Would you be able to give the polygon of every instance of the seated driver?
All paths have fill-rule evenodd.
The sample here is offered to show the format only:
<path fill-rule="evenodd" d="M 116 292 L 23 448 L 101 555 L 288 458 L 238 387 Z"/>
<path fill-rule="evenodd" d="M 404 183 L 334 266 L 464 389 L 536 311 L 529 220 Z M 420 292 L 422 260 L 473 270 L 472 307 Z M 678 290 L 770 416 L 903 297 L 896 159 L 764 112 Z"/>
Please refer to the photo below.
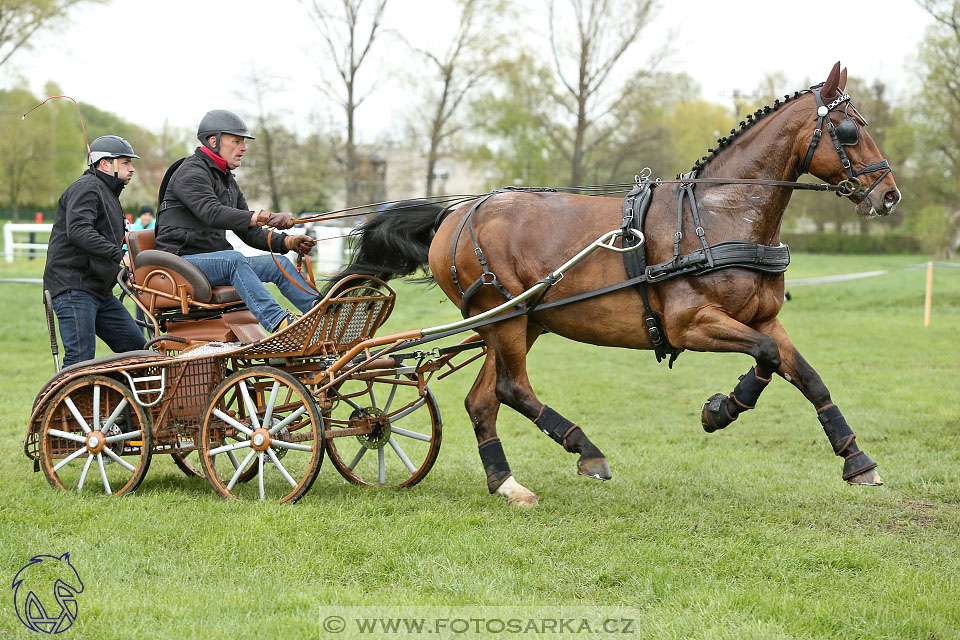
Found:
<path fill-rule="evenodd" d="M 305 256 L 315 244 L 315 240 L 305 235 L 291 235 L 275 232 L 268 247 L 268 232 L 262 224 L 285 230 L 294 226 L 289 214 L 250 210 L 231 171 L 239 167 L 246 150 L 245 139 L 253 139 L 243 121 L 231 111 L 214 110 L 207 113 L 200 122 L 197 135 L 202 145 L 177 168 L 170 179 L 158 211 L 155 248 L 180 255 L 199 269 L 214 286 L 232 285 L 261 325 L 269 332 L 278 331 L 294 321 L 297 317 L 283 310 L 262 283 L 273 282 L 280 288 L 281 293 L 301 311 L 306 312 L 316 302 L 316 295 L 285 256 L 277 256 L 287 274 L 299 284 L 302 290 L 283 274 L 270 255 L 247 257 L 233 249 L 226 237 L 226 230 L 232 230 L 249 246 L 282 254 L 292 250 Z"/>

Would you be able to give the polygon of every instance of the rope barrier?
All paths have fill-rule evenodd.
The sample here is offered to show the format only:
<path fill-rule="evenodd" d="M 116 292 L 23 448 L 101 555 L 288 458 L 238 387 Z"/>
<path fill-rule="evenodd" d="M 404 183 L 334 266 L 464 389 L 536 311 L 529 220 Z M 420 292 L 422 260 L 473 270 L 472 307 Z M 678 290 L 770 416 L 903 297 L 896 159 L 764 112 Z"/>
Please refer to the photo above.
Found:
<path fill-rule="evenodd" d="M 928 263 L 921 263 L 919 264 L 893 269 L 888 269 L 873 271 L 803 279 L 791 280 L 785 280 L 786 287 L 826 283 L 840 282 L 873 277 L 890 274 L 896 272 L 928 269 Z M 940 263 L 933 263 L 934 268 L 945 268 L 960 269 L 960 264 Z"/>

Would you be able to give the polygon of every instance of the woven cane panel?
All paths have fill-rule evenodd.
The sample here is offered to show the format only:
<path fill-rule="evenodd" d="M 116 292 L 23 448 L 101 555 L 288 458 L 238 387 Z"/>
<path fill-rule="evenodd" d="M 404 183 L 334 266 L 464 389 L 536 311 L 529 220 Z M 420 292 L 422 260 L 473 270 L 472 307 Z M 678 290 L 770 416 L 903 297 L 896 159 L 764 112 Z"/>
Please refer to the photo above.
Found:
<path fill-rule="evenodd" d="M 256 355 L 268 355 L 303 351 L 309 345 L 308 340 L 311 336 L 311 328 L 313 323 L 308 320 L 299 322 L 280 332 L 271 336 L 263 341 L 242 352 L 244 357 Z"/>
<path fill-rule="evenodd" d="M 221 358 L 210 357 L 172 365 L 167 368 L 167 392 L 171 394 L 163 424 L 154 424 L 157 430 L 168 426 L 189 427 L 200 427 L 212 391 L 226 375 L 226 364 Z M 160 402 L 158 412 L 162 412 L 164 403 Z"/>
<path fill-rule="evenodd" d="M 373 321 L 379 314 L 385 303 L 384 299 L 370 302 L 356 302 L 337 305 L 330 311 L 336 312 L 336 318 L 334 327 L 325 340 L 341 346 L 345 346 L 361 339 L 371 337 L 377 327 L 373 325 Z"/>

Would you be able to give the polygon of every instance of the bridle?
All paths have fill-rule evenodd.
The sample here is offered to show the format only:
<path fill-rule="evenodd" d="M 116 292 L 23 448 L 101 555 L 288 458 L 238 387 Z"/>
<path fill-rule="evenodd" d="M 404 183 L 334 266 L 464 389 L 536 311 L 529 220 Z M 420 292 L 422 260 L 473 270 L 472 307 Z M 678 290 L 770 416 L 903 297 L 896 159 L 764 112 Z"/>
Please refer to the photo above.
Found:
<path fill-rule="evenodd" d="M 859 126 L 849 113 L 851 107 L 856 115 L 867 127 L 867 122 L 860 114 L 850 100 L 850 96 L 840 89 L 838 97 L 828 104 L 824 104 L 821 94 L 822 85 L 811 89 L 817 103 L 817 125 L 810 142 L 803 163 L 800 168 L 800 173 L 807 173 L 822 133 L 825 119 L 827 129 L 842 165 L 848 176 L 837 185 L 837 196 L 858 196 L 860 201 L 866 198 L 892 170 L 886 158 L 855 171 L 844 149 L 845 146 L 854 146 L 860 142 Z M 864 192 L 859 176 L 882 170 L 884 171 Z M 844 119 L 835 126 L 828 116 L 831 111 L 838 108 L 843 103 Z"/>

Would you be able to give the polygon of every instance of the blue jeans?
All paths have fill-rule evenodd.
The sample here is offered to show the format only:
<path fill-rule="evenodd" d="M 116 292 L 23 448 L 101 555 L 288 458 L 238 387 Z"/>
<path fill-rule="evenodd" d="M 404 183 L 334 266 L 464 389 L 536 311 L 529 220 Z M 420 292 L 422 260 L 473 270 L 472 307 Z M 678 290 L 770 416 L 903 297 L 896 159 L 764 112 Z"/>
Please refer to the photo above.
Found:
<path fill-rule="evenodd" d="M 78 290 L 69 290 L 58 295 L 51 300 L 58 320 L 60 335 L 64 350 L 63 366 L 95 358 L 96 346 L 95 337 L 99 337 L 116 353 L 142 349 L 145 343 L 143 334 L 124 306 L 112 295 L 103 300 L 89 293 Z"/>
<path fill-rule="evenodd" d="M 316 301 L 316 294 L 306 293 L 290 282 L 277 267 L 270 255 L 247 257 L 237 251 L 227 250 L 182 256 L 199 269 L 214 287 L 232 285 L 248 308 L 267 331 L 273 331 L 286 316 L 285 312 L 261 283 L 271 282 L 277 285 L 283 295 L 302 312 L 309 310 Z M 285 271 L 309 291 L 310 287 L 299 274 L 289 259 L 284 256 L 277 256 Z"/>

